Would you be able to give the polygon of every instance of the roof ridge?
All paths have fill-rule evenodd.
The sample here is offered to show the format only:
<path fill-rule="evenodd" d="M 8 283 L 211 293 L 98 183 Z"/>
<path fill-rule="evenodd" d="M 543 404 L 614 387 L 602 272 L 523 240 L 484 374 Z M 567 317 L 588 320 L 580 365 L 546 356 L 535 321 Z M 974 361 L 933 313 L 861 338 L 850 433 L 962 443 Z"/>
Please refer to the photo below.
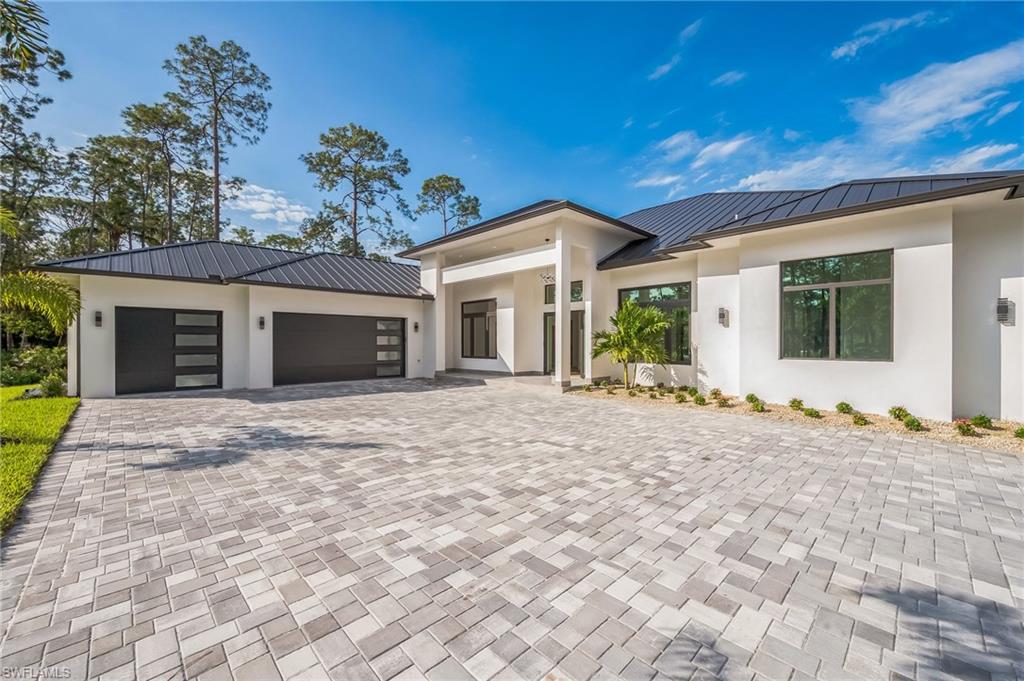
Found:
<path fill-rule="evenodd" d="M 704 192 L 638 209 L 624 215 L 619 218 L 620 219 L 641 213 L 650 210 L 684 202 L 706 196 L 727 195 L 777 194 L 780 193 L 787 193 L 806 192 L 808 195 L 822 190 L 818 189 L 805 189 L 752 190 L 735 190 Z"/>
<path fill-rule="evenodd" d="M 296 257 L 286 260 L 257 267 L 252 269 L 237 273 L 230 277 L 226 277 L 227 280 L 248 276 L 281 266 L 305 260 L 320 254 L 321 253 L 306 253 L 308 254 L 297 253 Z"/>

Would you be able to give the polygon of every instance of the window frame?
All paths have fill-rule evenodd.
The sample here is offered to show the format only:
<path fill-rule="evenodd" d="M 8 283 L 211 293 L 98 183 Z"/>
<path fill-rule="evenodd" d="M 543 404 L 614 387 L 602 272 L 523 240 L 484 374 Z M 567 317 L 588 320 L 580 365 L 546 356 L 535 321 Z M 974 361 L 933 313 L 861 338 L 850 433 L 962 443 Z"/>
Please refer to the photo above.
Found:
<path fill-rule="evenodd" d="M 463 359 L 473 359 L 492 360 L 497 359 L 497 299 L 493 298 L 461 301 L 460 314 L 460 354 Z M 465 342 L 465 319 L 471 318 L 484 317 L 484 335 L 485 355 L 477 355 L 467 354 L 467 348 Z M 490 338 L 488 333 L 487 320 L 488 312 L 466 314 L 465 305 L 493 302 L 495 307 L 494 315 L 495 331 L 495 348 L 489 348 Z M 475 346 L 471 329 L 470 337 L 471 345 Z"/>
<path fill-rule="evenodd" d="M 579 303 L 584 302 L 584 293 L 583 280 L 570 281 L 570 303 Z M 543 305 L 554 305 L 555 303 L 553 299 L 552 302 L 548 302 L 547 297 L 547 293 L 549 289 L 554 291 L 556 284 L 544 284 L 543 299 Z M 572 300 L 572 294 L 573 290 L 578 284 L 580 295 L 579 300 Z"/>
<path fill-rule="evenodd" d="M 692 281 L 678 281 L 680 282 L 643 285 L 637 285 L 622 287 L 617 290 L 617 309 L 622 306 L 623 300 L 622 295 L 624 291 L 659 288 L 687 286 L 689 292 L 687 309 L 689 313 L 689 328 L 687 336 L 687 353 L 689 357 L 689 361 L 685 362 L 668 360 L 665 365 L 676 366 L 692 366 L 694 354 L 692 344 L 694 289 Z M 641 305 L 648 305 L 644 303 L 637 303 Z"/>
<path fill-rule="evenodd" d="M 778 270 L 779 290 L 778 359 L 788 361 L 871 362 L 893 362 L 895 341 L 894 324 L 894 286 L 895 276 L 894 249 L 876 249 L 831 255 L 797 258 L 779 262 Z M 887 358 L 843 358 L 837 356 L 837 289 L 856 286 L 886 285 L 888 283 L 890 300 L 889 309 L 889 352 Z M 827 290 L 829 295 L 828 318 L 828 357 L 788 357 L 784 355 L 784 305 L 785 293 L 803 291 L 808 290 Z M 784 285 L 783 280 L 785 265 L 792 263 L 830 258 L 841 258 L 887 252 L 889 259 L 890 277 L 863 280 L 823 282 L 797 285 Z"/>

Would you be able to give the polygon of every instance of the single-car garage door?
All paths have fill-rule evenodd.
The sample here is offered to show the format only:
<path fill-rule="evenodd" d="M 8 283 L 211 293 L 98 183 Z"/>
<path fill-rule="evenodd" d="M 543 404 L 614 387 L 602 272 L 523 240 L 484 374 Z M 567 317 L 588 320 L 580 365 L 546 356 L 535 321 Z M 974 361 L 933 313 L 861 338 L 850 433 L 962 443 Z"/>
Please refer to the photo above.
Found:
<path fill-rule="evenodd" d="M 403 319 L 354 316 L 274 312 L 273 317 L 273 370 L 274 384 L 279 385 L 404 376 L 405 344 L 405 323 Z"/>
<path fill-rule="evenodd" d="M 155 308 L 115 307 L 115 393 L 126 394 L 200 388 L 219 388 L 222 384 L 222 320 L 220 311 Z"/>

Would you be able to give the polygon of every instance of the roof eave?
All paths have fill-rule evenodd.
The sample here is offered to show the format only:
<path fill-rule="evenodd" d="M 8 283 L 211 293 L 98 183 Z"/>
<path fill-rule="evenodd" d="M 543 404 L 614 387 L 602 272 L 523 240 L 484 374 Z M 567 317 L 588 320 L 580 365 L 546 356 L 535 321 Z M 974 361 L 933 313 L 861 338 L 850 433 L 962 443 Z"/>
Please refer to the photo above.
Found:
<path fill-rule="evenodd" d="M 654 252 L 665 255 L 712 247 L 708 242 L 727 237 L 752 233 L 794 225 L 803 224 L 909 206 L 1007 188 L 1009 189 L 1003 200 L 1024 198 L 1019 186 L 1024 182 L 1024 174 L 996 178 L 990 181 L 919 194 L 800 216 L 780 219 L 761 223 L 720 230 L 700 235 L 699 239 L 659 249 Z"/>
<path fill-rule="evenodd" d="M 228 278 L 223 283 L 259 286 L 264 286 L 302 290 L 309 290 L 343 294 L 364 295 L 369 296 L 421 300 L 434 300 L 434 295 L 427 293 L 405 294 L 385 292 L 363 291 L 356 290 L 302 285 L 276 282 L 253 281 L 244 279 Z"/>
<path fill-rule="evenodd" d="M 526 213 L 514 215 L 506 219 L 496 219 L 493 224 L 488 224 L 478 228 L 470 228 L 428 241 L 396 254 L 397 257 L 412 258 L 416 255 L 426 252 L 436 247 L 447 245 L 465 238 L 479 235 L 529 219 L 542 216 L 565 209 L 579 213 L 644 237 L 653 237 L 653 233 L 567 200 L 563 200 Z"/>

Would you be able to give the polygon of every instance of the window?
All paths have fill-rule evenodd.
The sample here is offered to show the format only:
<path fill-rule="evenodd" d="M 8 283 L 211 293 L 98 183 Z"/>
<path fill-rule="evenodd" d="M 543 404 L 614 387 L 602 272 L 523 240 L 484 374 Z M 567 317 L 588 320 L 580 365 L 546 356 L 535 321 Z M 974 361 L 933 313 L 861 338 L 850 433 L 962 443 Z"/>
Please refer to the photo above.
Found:
<path fill-rule="evenodd" d="M 892 361 L 892 250 L 786 262 L 781 263 L 781 358 L 790 358 Z"/>
<path fill-rule="evenodd" d="M 218 355 L 214 354 L 177 354 L 175 357 L 175 367 L 194 367 L 217 366 L 218 362 Z"/>
<path fill-rule="evenodd" d="M 497 357 L 496 352 L 496 299 L 467 302 L 462 303 L 462 357 L 467 358 L 494 359 Z"/>
<path fill-rule="evenodd" d="M 583 302 L 583 281 L 571 281 L 570 290 L 570 302 Z M 555 284 L 546 284 L 544 290 L 544 304 L 555 304 Z"/>
<path fill-rule="evenodd" d="M 175 336 L 175 346 L 218 346 L 218 336 L 210 334 L 187 334 L 177 333 Z"/>
<path fill-rule="evenodd" d="M 218 314 L 185 313 L 175 313 L 175 326 L 209 326 L 214 327 L 218 326 Z"/>
<path fill-rule="evenodd" d="M 629 298 L 643 306 L 656 307 L 666 314 L 670 324 L 665 333 L 665 346 L 669 364 L 691 364 L 690 336 L 691 286 L 689 282 L 619 290 L 619 305 Z"/>

